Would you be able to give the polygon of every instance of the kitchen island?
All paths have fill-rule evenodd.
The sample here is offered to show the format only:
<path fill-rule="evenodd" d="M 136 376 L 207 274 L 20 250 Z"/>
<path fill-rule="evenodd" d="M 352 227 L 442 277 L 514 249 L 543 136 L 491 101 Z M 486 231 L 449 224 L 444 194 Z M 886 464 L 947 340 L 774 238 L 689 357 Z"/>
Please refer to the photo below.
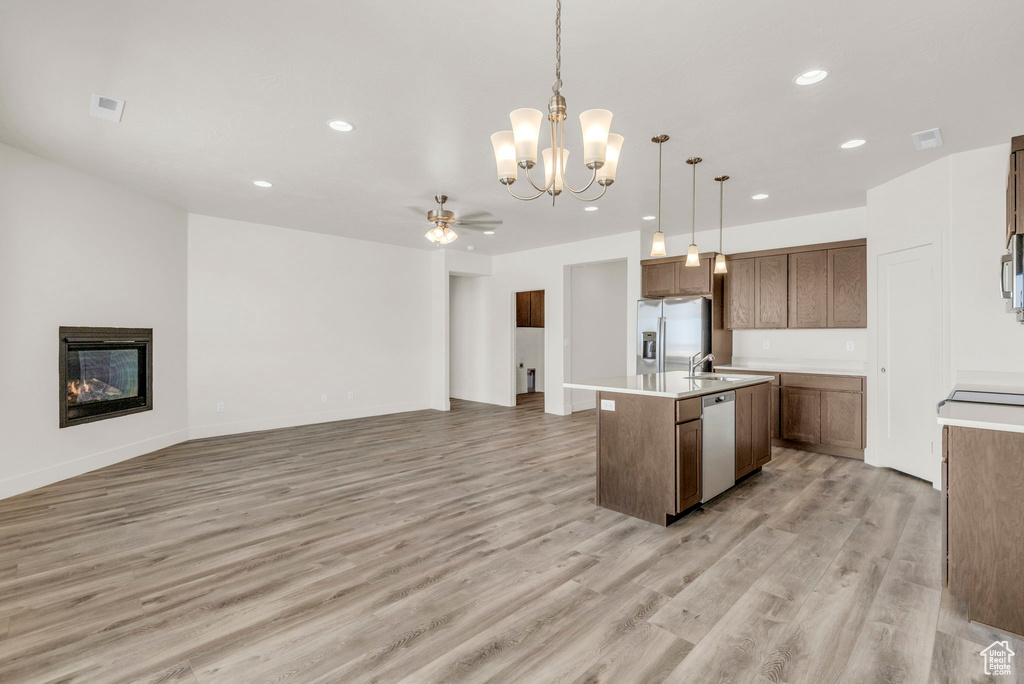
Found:
<path fill-rule="evenodd" d="M 565 383 L 564 388 L 597 391 L 597 505 L 666 527 L 691 509 L 734 485 L 736 481 L 757 471 L 771 459 L 769 386 L 772 376 L 708 374 L 676 371 L 600 379 L 581 383 Z"/>

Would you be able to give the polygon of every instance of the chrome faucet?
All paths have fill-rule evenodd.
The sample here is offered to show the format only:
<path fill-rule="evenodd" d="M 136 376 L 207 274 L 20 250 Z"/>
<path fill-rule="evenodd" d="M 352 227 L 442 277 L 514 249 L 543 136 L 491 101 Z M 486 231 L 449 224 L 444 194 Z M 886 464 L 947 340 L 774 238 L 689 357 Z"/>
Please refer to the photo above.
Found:
<path fill-rule="evenodd" d="M 701 352 L 698 352 L 689 358 L 689 375 L 693 376 L 696 368 L 700 366 L 707 361 L 715 361 L 715 356 L 710 353 L 702 358 L 697 358 L 701 356 Z"/>

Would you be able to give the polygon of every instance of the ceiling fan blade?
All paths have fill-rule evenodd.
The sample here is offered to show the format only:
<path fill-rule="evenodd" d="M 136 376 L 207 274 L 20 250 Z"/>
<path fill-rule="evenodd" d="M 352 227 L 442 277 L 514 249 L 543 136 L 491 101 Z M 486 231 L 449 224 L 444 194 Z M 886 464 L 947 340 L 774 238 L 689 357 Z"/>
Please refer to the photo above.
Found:
<path fill-rule="evenodd" d="M 491 212 L 485 211 L 475 211 L 463 214 L 457 218 L 461 221 L 464 220 L 469 220 L 489 218 L 494 216 Z"/>
<path fill-rule="evenodd" d="M 497 226 L 486 225 L 470 224 L 457 224 L 453 227 L 457 230 L 460 229 L 464 229 L 472 231 L 496 231 Z"/>
<path fill-rule="evenodd" d="M 500 225 L 504 222 L 501 220 L 457 220 L 457 225 L 470 226 L 495 226 Z"/>

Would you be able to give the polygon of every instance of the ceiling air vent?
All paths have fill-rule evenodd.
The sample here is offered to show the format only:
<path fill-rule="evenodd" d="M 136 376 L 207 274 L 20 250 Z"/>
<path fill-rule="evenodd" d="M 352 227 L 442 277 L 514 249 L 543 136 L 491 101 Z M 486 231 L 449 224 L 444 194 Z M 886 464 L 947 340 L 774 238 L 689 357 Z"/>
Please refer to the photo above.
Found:
<path fill-rule="evenodd" d="M 91 97 L 91 103 L 90 112 L 91 116 L 116 122 L 120 122 L 125 102 L 121 100 L 100 95 L 93 93 Z"/>
<path fill-rule="evenodd" d="M 939 127 L 912 134 L 915 146 L 919 150 L 925 150 L 943 146 L 943 141 Z"/>

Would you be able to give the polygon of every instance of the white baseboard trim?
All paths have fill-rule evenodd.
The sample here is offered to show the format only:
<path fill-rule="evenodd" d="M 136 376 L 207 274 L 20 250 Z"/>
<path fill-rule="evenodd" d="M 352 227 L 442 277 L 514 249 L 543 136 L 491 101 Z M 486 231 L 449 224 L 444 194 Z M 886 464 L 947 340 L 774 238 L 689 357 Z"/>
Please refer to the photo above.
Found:
<path fill-rule="evenodd" d="M 389 404 L 363 407 L 345 410 L 298 414 L 192 427 L 189 431 L 189 439 L 199 439 L 314 424 L 347 420 L 358 418 L 433 409 L 431 401 L 422 401 L 403 404 Z"/>
<path fill-rule="evenodd" d="M 575 402 L 572 405 L 572 411 L 574 412 L 587 410 L 591 410 L 596 408 L 596 398 Z"/>
<path fill-rule="evenodd" d="M 164 448 L 185 441 L 189 439 L 189 430 L 183 429 L 82 457 L 11 477 L 0 481 L 0 499 L 11 497 L 51 484 Z"/>

